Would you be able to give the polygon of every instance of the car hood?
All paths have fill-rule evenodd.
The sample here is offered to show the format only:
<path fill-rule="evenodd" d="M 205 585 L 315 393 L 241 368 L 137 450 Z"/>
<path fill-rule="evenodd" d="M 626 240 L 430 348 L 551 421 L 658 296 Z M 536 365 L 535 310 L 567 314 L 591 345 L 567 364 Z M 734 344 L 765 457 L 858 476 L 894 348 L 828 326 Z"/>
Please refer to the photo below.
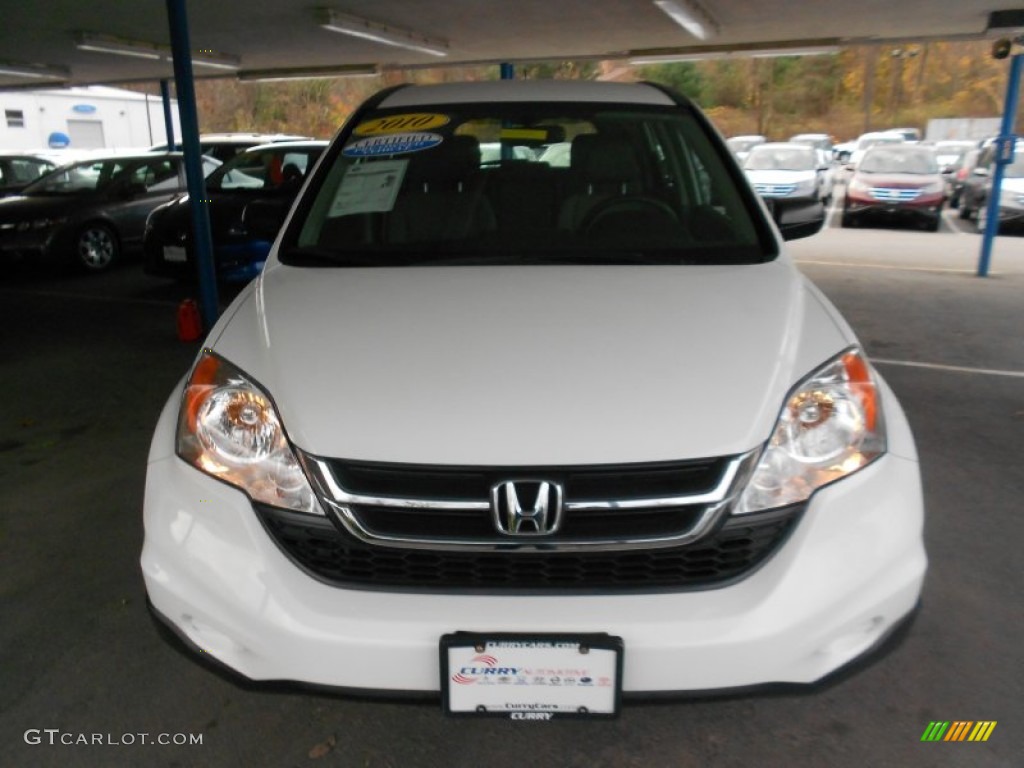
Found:
<path fill-rule="evenodd" d="M 1020 194 L 1024 193 L 1024 178 L 1010 178 L 1004 177 L 1001 183 L 1001 190 L 1004 192 L 1010 192 Z"/>
<path fill-rule="evenodd" d="M 816 172 L 812 170 L 747 170 L 746 173 L 749 179 L 753 183 L 780 184 L 795 184 L 815 179 Z"/>
<path fill-rule="evenodd" d="M 456 267 L 369 269 L 292 267 L 274 263 L 238 299 L 211 334 L 214 350 L 247 372 L 271 394 L 293 443 L 315 455 L 364 460 L 459 465 L 553 465 L 645 462 L 737 454 L 766 442 L 788 391 L 802 377 L 853 341 L 849 330 L 787 260 L 752 266 L 630 267 L 626 266 Z"/>
<path fill-rule="evenodd" d="M 921 174 L 875 173 L 857 172 L 856 177 L 857 181 L 871 187 L 904 188 L 915 189 L 942 183 L 942 178 L 939 174 L 931 175 Z"/>
<path fill-rule="evenodd" d="M 74 209 L 85 204 L 85 199 L 78 196 L 27 196 L 17 195 L 0 199 L 0 221 L 10 222 L 50 215 Z"/>

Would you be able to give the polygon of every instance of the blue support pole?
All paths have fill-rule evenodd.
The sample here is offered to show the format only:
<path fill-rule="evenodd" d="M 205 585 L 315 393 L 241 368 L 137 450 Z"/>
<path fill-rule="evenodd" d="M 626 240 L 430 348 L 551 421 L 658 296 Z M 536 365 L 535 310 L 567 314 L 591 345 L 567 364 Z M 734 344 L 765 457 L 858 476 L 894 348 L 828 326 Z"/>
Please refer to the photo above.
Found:
<path fill-rule="evenodd" d="M 219 315 L 219 309 L 210 224 L 202 162 L 185 0 L 166 0 L 170 32 L 179 115 L 183 142 L 187 187 L 191 203 L 190 210 L 193 227 L 193 248 L 196 260 L 200 292 L 200 307 L 206 329 L 210 329 Z"/>
<path fill-rule="evenodd" d="M 1024 54 L 1012 55 L 1004 110 L 990 190 L 987 206 L 987 220 L 982 239 L 982 248 L 977 271 L 977 276 L 986 277 L 989 271 L 993 242 L 999 228 L 999 208 L 1001 188 L 1005 165 L 1013 161 L 1016 138 L 1013 133 L 1019 98 L 1022 65 L 1024 65 Z"/>
<path fill-rule="evenodd" d="M 161 79 L 160 83 L 166 139 L 167 146 L 169 151 L 174 151 L 176 143 L 172 116 L 169 83 L 167 79 Z"/>

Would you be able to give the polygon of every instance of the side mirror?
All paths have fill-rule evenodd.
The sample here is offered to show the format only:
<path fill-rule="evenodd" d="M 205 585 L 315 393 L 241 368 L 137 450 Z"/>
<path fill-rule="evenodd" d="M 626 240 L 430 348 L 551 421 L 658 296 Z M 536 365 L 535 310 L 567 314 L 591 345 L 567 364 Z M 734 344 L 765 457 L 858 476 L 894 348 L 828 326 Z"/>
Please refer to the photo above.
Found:
<path fill-rule="evenodd" d="M 826 208 L 820 201 L 790 205 L 780 205 L 777 200 L 772 212 L 776 223 L 784 240 L 788 241 L 804 238 L 818 233 L 824 225 L 826 217 Z"/>
<path fill-rule="evenodd" d="M 266 199 L 259 199 L 251 201 L 244 209 L 242 215 L 242 224 L 248 233 L 257 238 L 272 241 L 276 238 L 290 209 L 292 200 L 290 198 L 286 200 Z"/>

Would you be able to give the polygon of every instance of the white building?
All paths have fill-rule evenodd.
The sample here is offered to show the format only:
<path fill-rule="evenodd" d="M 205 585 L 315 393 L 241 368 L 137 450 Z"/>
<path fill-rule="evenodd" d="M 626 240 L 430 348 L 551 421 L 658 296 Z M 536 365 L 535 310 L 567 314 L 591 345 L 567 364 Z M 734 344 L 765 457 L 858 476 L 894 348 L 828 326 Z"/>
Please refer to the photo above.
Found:
<path fill-rule="evenodd" d="M 0 91 L 0 110 L 4 119 L 0 123 L 0 150 L 68 149 L 73 150 L 143 148 L 167 141 L 161 96 L 99 86 L 65 89 Z M 171 99 L 171 112 L 175 138 L 179 141 L 181 136 L 176 101 Z"/>

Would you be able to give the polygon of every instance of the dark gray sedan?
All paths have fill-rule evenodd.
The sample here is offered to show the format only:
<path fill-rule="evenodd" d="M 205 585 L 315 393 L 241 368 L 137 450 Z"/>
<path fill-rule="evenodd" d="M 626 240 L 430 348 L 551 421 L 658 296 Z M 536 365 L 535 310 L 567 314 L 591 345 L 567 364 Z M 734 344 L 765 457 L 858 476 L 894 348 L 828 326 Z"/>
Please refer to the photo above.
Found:
<path fill-rule="evenodd" d="M 108 269 L 124 253 L 140 246 L 147 217 L 154 208 L 185 190 L 184 157 L 179 153 L 147 153 L 104 156 L 79 162 L 53 171 L 26 187 L 20 195 L 0 200 L 0 258 L 6 260 L 21 259 L 37 263 L 72 264 L 89 273 Z M 204 171 L 208 173 L 219 163 L 204 159 Z"/>

